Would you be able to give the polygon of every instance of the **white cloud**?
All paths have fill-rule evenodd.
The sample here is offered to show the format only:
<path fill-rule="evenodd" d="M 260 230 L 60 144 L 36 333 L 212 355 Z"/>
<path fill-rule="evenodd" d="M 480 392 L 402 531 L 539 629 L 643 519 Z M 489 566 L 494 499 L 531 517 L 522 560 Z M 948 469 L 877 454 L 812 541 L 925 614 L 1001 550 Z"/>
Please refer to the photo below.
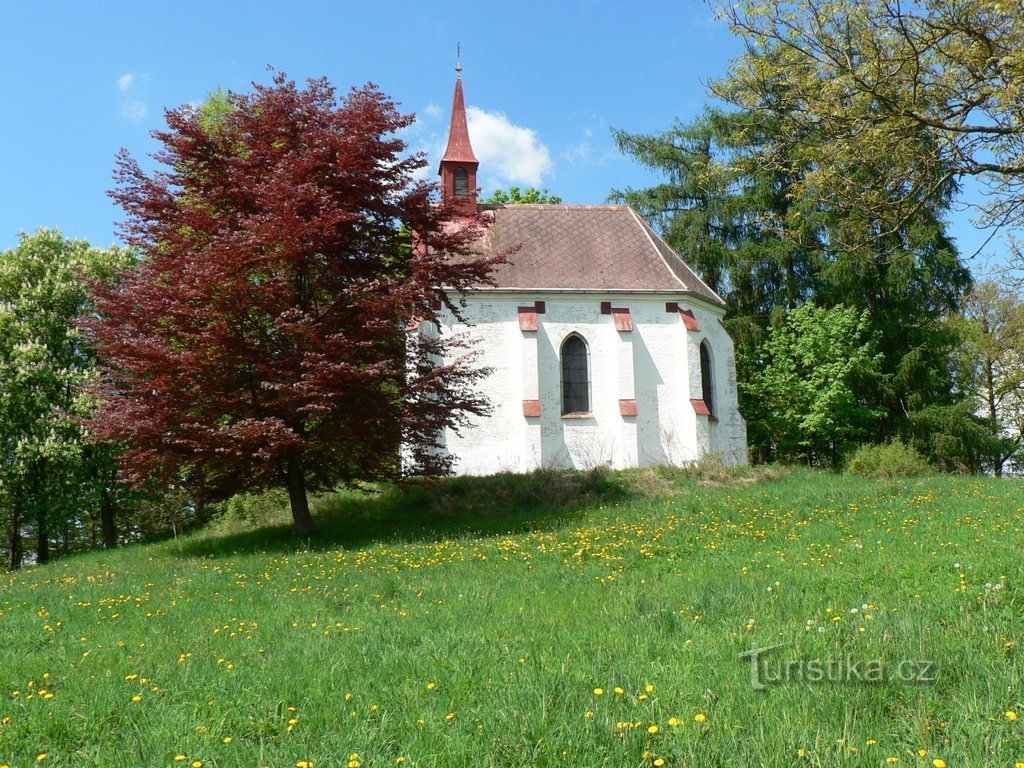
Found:
<path fill-rule="evenodd" d="M 127 119 L 135 121 L 141 120 L 148 116 L 148 106 L 138 93 L 139 78 L 132 73 L 127 73 L 118 78 L 116 86 L 123 96 L 120 109 L 121 115 Z M 149 78 L 143 77 L 143 81 Z"/>
<path fill-rule="evenodd" d="M 440 106 L 430 103 L 422 110 L 420 114 L 432 120 L 437 120 L 443 116 L 443 111 Z"/>
<path fill-rule="evenodd" d="M 586 164 L 591 160 L 592 150 L 590 142 L 587 137 L 578 142 L 570 145 L 561 153 L 563 158 L 567 160 L 573 166 Z"/>
<path fill-rule="evenodd" d="M 467 107 L 467 114 L 469 133 L 473 148 L 480 162 L 481 173 L 492 175 L 505 184 L 521 184 L 537 187 L 542 185 L 544 176 L 551 171 L 552 162 L 549 150 L 539 141 L 535 130 L 515 125 L 502 113 L 486 111 L 476 107 Z"/>

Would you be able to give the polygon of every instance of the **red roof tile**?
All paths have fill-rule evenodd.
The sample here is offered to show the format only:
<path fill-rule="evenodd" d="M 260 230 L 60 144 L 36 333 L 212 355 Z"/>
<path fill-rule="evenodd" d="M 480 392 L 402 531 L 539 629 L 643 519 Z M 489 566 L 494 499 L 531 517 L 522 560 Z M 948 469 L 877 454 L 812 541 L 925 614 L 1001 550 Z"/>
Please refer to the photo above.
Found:
<path fill-rule="evenodd" d="M 482 250 L 488 254 L 511 252 L 510 263 L 497 266 L 493 275 L 497 288 L 530 290 L 549 289 L 634 290 L 691 292 L 717 304 L 725 304 L 661 238 L 658 234 L 629 207 L 622 205 L 535 205 L 497 206 L 489 210 L 494 222 L 486 230 Z"/>

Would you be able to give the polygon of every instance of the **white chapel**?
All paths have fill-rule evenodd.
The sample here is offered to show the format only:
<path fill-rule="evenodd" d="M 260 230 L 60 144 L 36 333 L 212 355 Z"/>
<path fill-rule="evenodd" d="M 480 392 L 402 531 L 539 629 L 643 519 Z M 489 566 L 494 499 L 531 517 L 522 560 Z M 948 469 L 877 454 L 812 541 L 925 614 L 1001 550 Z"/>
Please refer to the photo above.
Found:
<path fill-rule="evenodd" d="M 733 343 L 722 324 L 726 305 L 633 209 L 623 205 L 477 205 L 477 160 L 470 144 L 461 76 L 456 82 L 447 150 L 439 166 L 444 197 L 471 210 L 482 210 L 489 223 L 479 249 L 487 255 L 515 251 L 493 274 L 495 284 L 466 293 L 462 323 L 443 310 L 437 328 L 418 331 L 466 335 L 479 354 L 476 363 L 493 371 L 481 384 L 491 404 L 491 413 L 443 436 L 442 449 L 452 457 L 456 474 L 524 472 L 543 467 L 591 468 L 602 465 L 618 468 L 657 464 L 682 465 L 716 453 L 728 465 L 747 463 L 746 424 L 738 409 Z"/>

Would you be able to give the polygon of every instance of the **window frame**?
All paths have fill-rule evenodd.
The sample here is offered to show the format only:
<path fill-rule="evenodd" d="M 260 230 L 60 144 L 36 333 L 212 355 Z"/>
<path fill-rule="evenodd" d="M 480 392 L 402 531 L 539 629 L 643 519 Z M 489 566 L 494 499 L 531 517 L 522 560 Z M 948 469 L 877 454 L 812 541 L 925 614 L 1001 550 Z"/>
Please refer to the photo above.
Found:
<path fill-rule="evenodd" d="M 578 332 L 572 332 L 563 339 L 559 348 L 560 409 L 562 418 L 570 418 L 591 417 L 593 413 L 592 393 L 591 358 L 589 345 L 584 337 Z M 582 347 L 583 374 L 584 378 L 582 383 L 585 390 L 585 409 L 567 409 L 567 405 L 578 405 L 579 403 L 567 402 L 567 383 L 578 384 L 578 382 L 568 382 L 566 363 L 566 345 L 576 340 Z"/>
<path fill-rule="evenodd" d="M 700 371 L 701 387 L 701 398 L 708 410 L 710 419 L 717 420 L 717 410 L 713 352 L 707 338 L 703 338 L 698 346 L 698 359 Z"/>
<path fill-rule="evenodd" d="M 470 195 L 469 184 L 469 173 L 464 167 L 455 167 L 453 174 L 453 195 L 462 197 Z M 462 191 L 459 190 L 461 186 Z"/>

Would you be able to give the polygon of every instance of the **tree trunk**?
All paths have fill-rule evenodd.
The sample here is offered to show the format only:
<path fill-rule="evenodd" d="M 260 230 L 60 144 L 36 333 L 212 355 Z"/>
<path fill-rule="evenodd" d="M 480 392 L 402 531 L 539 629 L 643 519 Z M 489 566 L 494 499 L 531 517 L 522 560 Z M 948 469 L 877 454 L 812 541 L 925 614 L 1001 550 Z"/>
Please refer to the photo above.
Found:
<path fill-rule="evenodd" d="M 205 498 L 201 495 L 195 499 L 195 514 L 194 527 L 199 528 L 205 527 L 208 524 L 210 515 L 209 508 Z"/>
<path fill-rule="evenodd" d="M 315 531 L 315 525 L 309 509 L 303 463 L 299 457 L 290 455 L 287 461 L 285 478 L 289 494 L 290 504 L 294 522 L 297 530 L 304 536 L 311 536 Z"/>
<path fill-rule="evenodd" d="M 9 553 L 8 568 L 12 571 L 19 569 L 22 564 L 21 519 L 21 500 L 16 492 L 12 501 L 9 543 Z"/>
<path fill-rule="evenodd" d="M 995 394 L 995 380 L 994 361 L 988 358 L 985 362 L 985 384 L 987 391 L 987 402 L 989 419 L 994 429 L 998 429 L 998 413 Z M 994 457 L 994 472 L 996 476 L 1002 476 L 1003 472 L 1003 465 L 1005 461 L 1001 453 L 997 451 Z M 997 437 L 1000 432 L 996 431 Z"/>
<path fill-rule="evenodd" d="M 34 503 L 37 528 L 36 555 L 36 564 L 48 563 L 50 559 L 47 500 L 45 490 L 46 486 L 45 479 L 45 460 L 39 459 L 33 463 L 30 475 L 32 479 L 32 502 Z"/>
<path fill-rule="evenodd" d="M 41 564 L 49 562 L 50 558 L 49 539 L 49 534 L 47 526 L 47 511 L 45 505 L 37 502 L 37 512 L 36 516 L 37 530 L 36 563 Z"/>
<path fill-rule="evenodd" d="M 115 507 L 109 487 L 104 485 L 100 490 L 100 515 L 104 549 L 112 549 L 117 547 L 118 541 L 118 532 L 115 517 Z"/>

